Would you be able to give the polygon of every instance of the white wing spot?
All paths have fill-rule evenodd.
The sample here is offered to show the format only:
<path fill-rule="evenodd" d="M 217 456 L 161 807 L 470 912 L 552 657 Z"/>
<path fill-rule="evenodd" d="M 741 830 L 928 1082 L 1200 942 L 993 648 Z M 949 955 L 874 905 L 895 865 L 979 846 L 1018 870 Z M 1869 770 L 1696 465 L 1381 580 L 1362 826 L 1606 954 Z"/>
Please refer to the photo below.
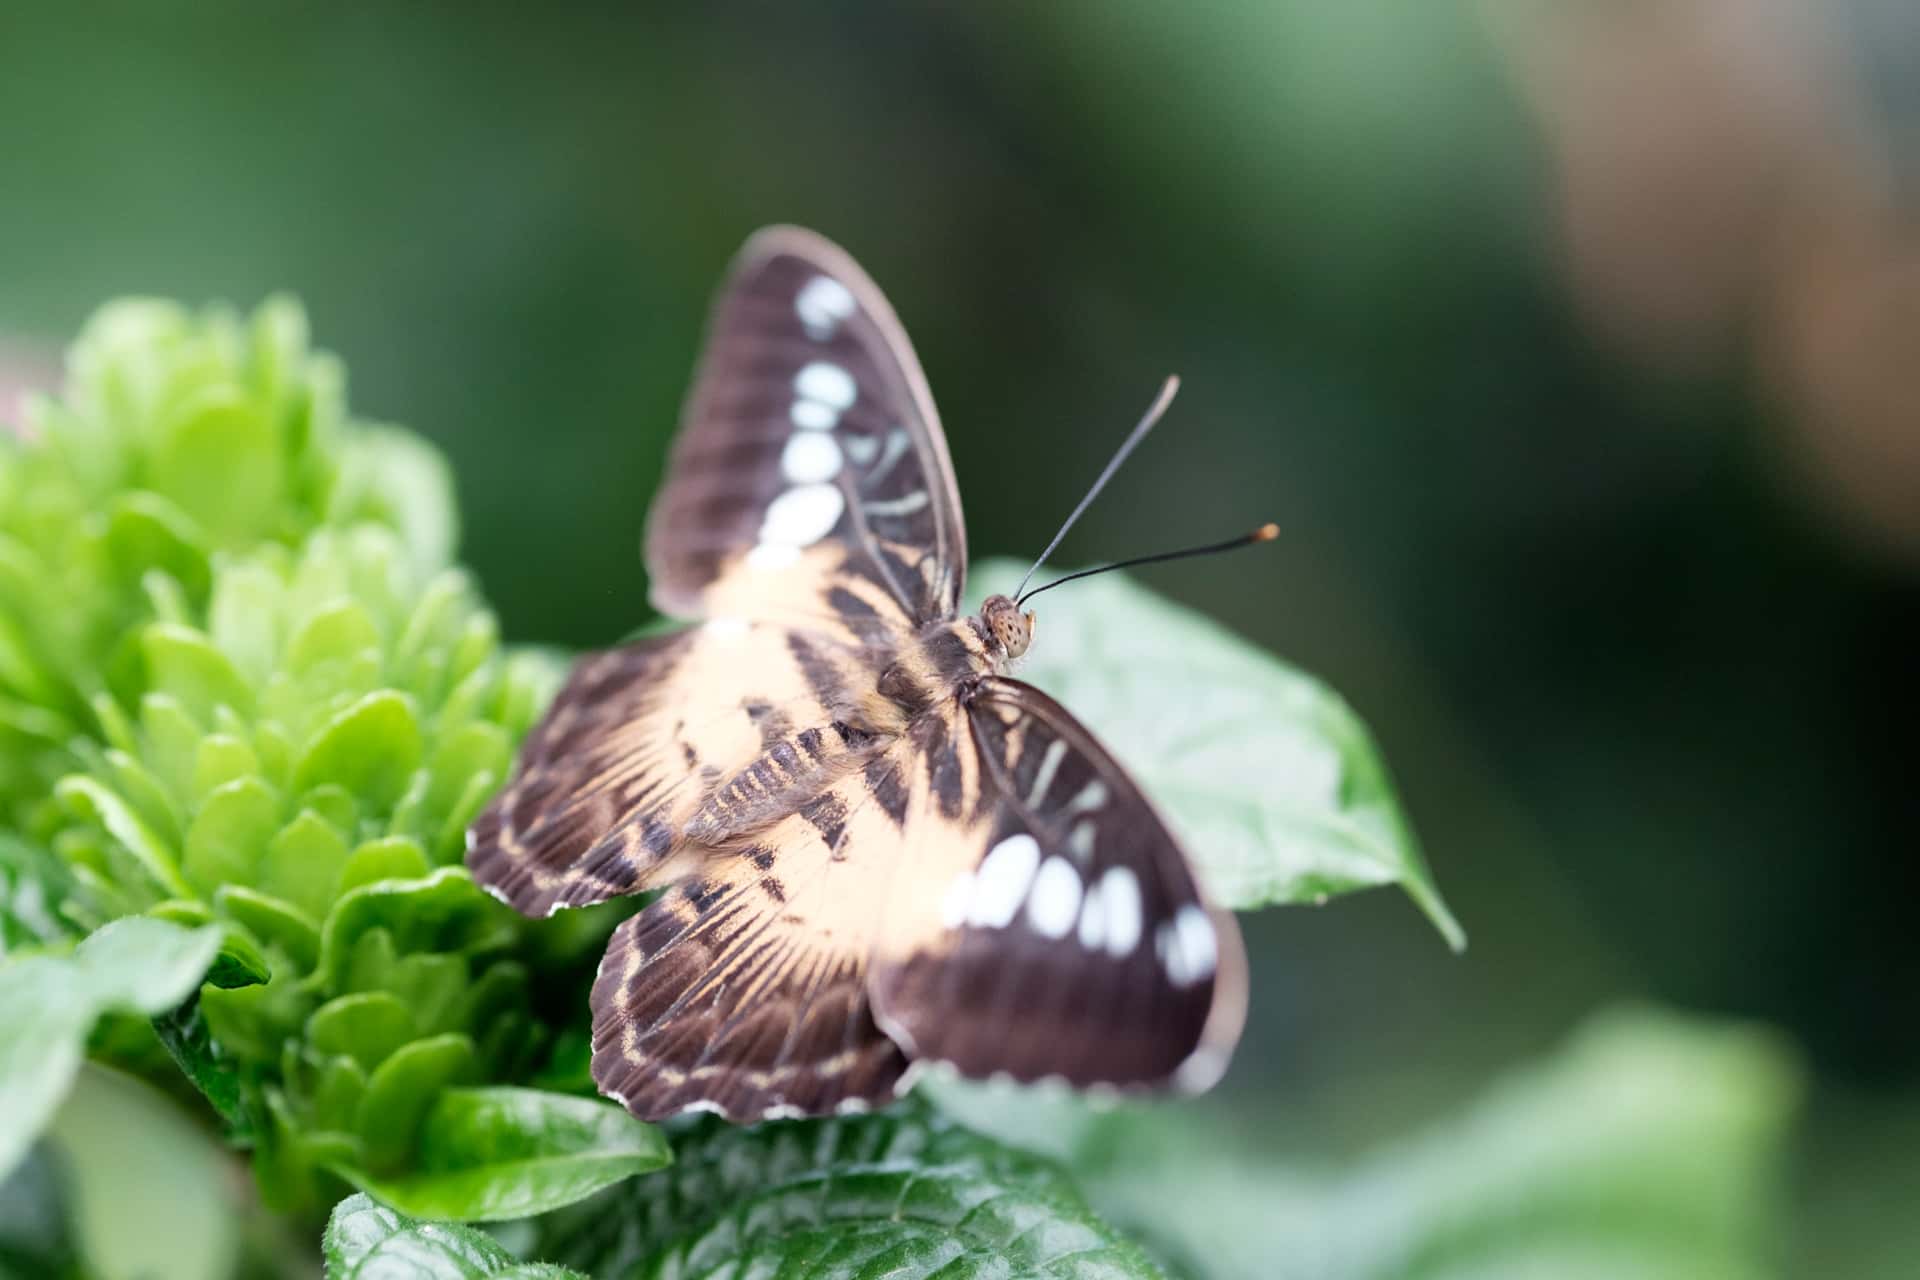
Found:
<path fill-rule="evenodd" d="M 1169 978 L 1176 986 L 1192 986 L 1212 976 L 1217 964 L 1217 941 L 1213 925 L 1202 908 L 1190 903 L 1182 907 L 1171 921 L 1161 926 L 1156 935 L 1156 949 Z"/>
<path fill-rule="evenodd" d="M 1028 922 L 1035 931 L 1047 938 L 1061 938 L 1074 929 L 1081 903 L 1082 887 L 1079 875 L 1065 859 L 1056 856 L 1048 858 L 1038 871 L 1028 898 Z"/>
<path fill-rule="evenodd" d="M 968 925 L 1002 928 L 1011 922 L 1025 899 L 1039 863 L 1039 846 L 1034 837 L 1024 832 L 1007 837 L 994 846 L 978 869 L 970 895 L 967 919 Z"/>
<path fill-rule="evenodd" d="M 790 411 L 791 420 L 796 428 L 815 431 L 825 431 L 835 427 L 841 412 L 830 405 L 812 399 L 800 399 L 795 402 Z"/>
<path fill-rule="evenodd" d="M 798 548 L 811 545 L 827 535 L 838 522 L 845 508 L 845 499 L 839 488 L 830 484 L 815 483 L 798 485 L 781 493 L 768 506 L 760 531 L 761 542 Z"/>
<path fill-rule="evenodd" d="M 849 433 L 844 441 L 847 454 L 857 466 L 864 467 L 873 461 L 879 454 L 880 443 L 875 437 Z"/>
<path fill-rule="evenodd" d="M 801 549 L 794 546 L 762 542 L 755 545 L 749 552 L 746 558 L 747 566 L 758 571 L 778 571 L 789 567 L 798 561 Z"/>
<path fill-rule="evenodd" d="M 1089 951 L 1096 951 L 1102 948 L 1105 933 L 1106 913 L 1100 885 L 1096 884 L 1089 888 L 1085 895 L 1080 914 L 1077 936 L 1080 946 Z"/>
<path fill-rule="evenodd" d="M 1091 820 L 1082 819 L 1073 826 L 1069 832 L 1067 844 L 1068 851 L 1084 863 L 1092 858 L 1096 845 L 1096 828 Z"/>
<path fill-rule="evenodd" d="M 1131 870 L 1124 867 L 1112 867 L 1102 877 L 1099 890 L 1106 916 L 1105 945 L 1108 954 L 1116 958 L 1123 958 L 1131 953 L 1138 944 L 1142 930 L 1142 903 L 1138 882 Z"/>
<path fill-rule="evenodd" d="M 743 619 L 723 616 L 710 619 L 705 625 L 706 631 L 717 640 L 733 642 L 746 637 L 750 630 L 750 624 Z"/>
<path fill-rule="evenodd" d="M 851 315 L 855 307 L 855 301 L 850 291 L 838 281 L 825 276 L 816 276 L 803 287 L 797 296 L 795 304 L 796 313 L 811 336 L 817 340 L 825 340 L 831 337 L 842 320 Z"/>
<path fill-rule="evenodd" d="M 789 437 L 781 458 L 782 473 L 789 482 L 795 484 L 815 484 L 833 479 L 842 467 L 841 450 L 830 433 L 804 432 Z"/>
<path fill-rule="evenodd" d="M 805 365 L 795 377 L 794 388 L 800 397 L 819 402 L 838 411 L 843 411 L 852 405 L 857 397 L 857 386 L 854 379 L 844 368 L 830 362 L 816 361 Z"/>

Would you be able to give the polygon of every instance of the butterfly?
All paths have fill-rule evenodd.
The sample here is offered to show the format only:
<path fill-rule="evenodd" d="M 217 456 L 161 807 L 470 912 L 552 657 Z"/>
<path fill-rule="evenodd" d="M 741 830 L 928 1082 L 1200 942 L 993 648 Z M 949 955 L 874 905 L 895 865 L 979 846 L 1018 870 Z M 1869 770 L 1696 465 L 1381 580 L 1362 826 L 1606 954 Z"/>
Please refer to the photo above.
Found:
<path fill-rule="evenodd" d="M 810 231 L 775 226 L 749 239 L 717 296 L 704 352 L 644 539 L 652 603 L 692 625 L 583 658 L 523 746 L 514 775 L 471 828 L 466 863 L 481 886 L 528 916 L 664 889 L 613 933 L 592 988 L 592 1075 L 600 1090 L 646 1120 L 701 1109 L 738 1121 L 863 1109 L 906 1091 L 918 1068 L 940 1062 L 969 1077 L 1058 1078 L 1079 1089 L 1206 1088 L 1223 1072 L 1246 1017 L 1245 957 L 1234 917 L 1210 904 L 1170 827 L 1112 755 L 1054 699 L 1008 673 L 1035 640 L 1035 615 L 1001 594 L 965 614 L 966 532 L 946 440 L 916 356 L 885 297 L 846 253 Z"/>

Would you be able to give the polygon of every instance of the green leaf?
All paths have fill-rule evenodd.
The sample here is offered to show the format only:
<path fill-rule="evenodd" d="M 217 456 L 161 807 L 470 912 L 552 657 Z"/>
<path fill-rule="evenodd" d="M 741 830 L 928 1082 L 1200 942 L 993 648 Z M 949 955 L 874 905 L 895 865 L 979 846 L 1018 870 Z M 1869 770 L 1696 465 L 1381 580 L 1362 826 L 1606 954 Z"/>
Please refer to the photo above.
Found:
<path fill-rule="evenodd" d="M 1353 711 L 1330 689 L 1201 616 L 1159 597 L 1118 573 L 1085 581 L 1039 605 L 1036 639 L 1016 674 L 1057 698 L 1099 735 L 1180 833 L 1214 899 L 1233 909 L 1302 902 L 1381 884 L 1400 883 L 1456 951 L 1465 946 L 1465 935 L 1444 903 L 1401 810 L 1377 748 Z M 1025 569 L 1016 562 L 995 559 L 980 566 L 971 589 L 976 598 L 1013 590 Z"/>
<path fill-rule="evenodd" d="M 323 1005 L 312 1014 L 306 1026 L 306 1041 L 323 1054 L 349 1056 L 370 1074 L 397 1049 L 415 1036 L 415 1022 L 408 1005 L 386 991 L 346 994 Z"/>
<path fill-rule="evenodd" d="M 198 528 L 177 506 L 155 493 L 135 491 L 122 496 L 113 503 L 108 519 L 107 552 L 120 576 L 128 583 L 138 583 L 149 569 L 158 569 L 172 577 L 194 600 L 204 600 L 211 580 L 207 554 Z"/>
<path fill-rule="evenodd" d="M 320 948 L 319 930 L 310 918 L 292 904 L 242 885 L 230 884 L 221 887 L 215 894 L 216 905 L 255 936 L 280 949 L 302 971 L 309 969 L 316 963 Z"/>
<path fill-rule="evenodd" d="M 358 433 L 346 455 L 340 485 L 333 502 L 335 520 L 372 519 L 397 528 L 418 569 L 439 568 L 450 560 L 459 535 L 451 472 L 441 452 L 410 432 L 369 426 Z"/>
<path fill-rule="evenodd" d="M 259 885 L 266 891 L 291 903 L 312 919 L 323 919 L 336 894 L 349 854 L 347 844 L 333 824 L 313 809 L 304 809 L 271 838 L 259 868 Z"/>
<path fill-rule="evenodd" d="M 181 874 L 173 852 L 118 794 L 91 777 L 73 775 L 62 780 L 55 789 L 55 795 L 71 814 L 96 823 L 137 862 L 159 887 L 171 896 L 190 897 L 194 894 Z"/>
<path fill-rule="evenodd" d="M 252 1123 L 244 1103 L 238 1063 L 215 1043 L 198 999 L 191 999 L 174 1009 L 158 1014 L 152 1019 L 154 1030 L 163 1047 L 220 1118 L 230 1139 L 243 1142 L 251 1139 Z"/>
<path fill-rule="evenodd" d="M 195 1280 L 233 1275 L 241 1248 L 241 1207 L 232 1189 L 232 1171 L 224 1151 L 170 1099 L 130 1077 L 89 1064 L 49 1129 L 49 1138 L 71 1174 L 77 1242 L 93 1276 L 110 1278 L 137 1277 L 141 1280 Z"/>
<path fill-rule="evenodd" d="M 248 932 L 237 923 L 228 923 L 224 929 L 220 951 L 204 978 L 205 984 L 224 989 L 233 989 L 263 984 L 271 978 L 271 968 Z M 216 922 L 215 914 L 204 902 L 188 899 L 170 899 L 154 905 L 145 914 L 185 928 L 199 928 Z"/>
<path fill-rule="evenodd" d="M 258 777 L 247 776 L 220 785 L 205 797 L 186 835 L 182 872 L 200 894 L 209 896 L 224 884 L 251 884 L 269 842 L 280 828 L 280 797 Z"/>
<path fill-rule="evenodd" d="M 368 695 L 323 725 L 306 748 L 295 771 L 296 790 L 328 784 L 339 785 L 374 808 L 390 805 L 405 789 L 422 756 L 423 744 L 419 723 L 407 697 L 387 689 Z"/>
<path fill-rule="evenodd" d="M 337 1204 L 326 1228 L 323 1244 L 327 1280 L 475 1280 L 490 1277 L 500 1280 L 588 1280 L 583 1274 L 559 1267 L 519 1262 L 492 1238 L 472 1228 L 418 1222 L 379 1204 L 365 1194 L 357 1194 Z"/>
<path fill-rule="evenodd" d="M 45 1280 L 78 1280 L 83 1275 L 72 1236 L 72 1215 L 63 1172 L 50 1145 L 44 1142 L 36 1145 L 10 1175 L 0 1179 L 0 1277 Z"/>
<path fill-rule="evenodd" d="M 372 1074 L 357 1103 L 353 1127 L 364 1143 L 366 1168 L 384 1173 L 403 1164 L 413 1151 L 420 1125 L 442 1089 L 476 1074 L 474 1043 L 464 1034 L 444 1034 L 410 1042 L 390 1055 Z"/>
<path fill-rule="evenodd" d="M 354 944 L 370 928 L 385 928 L 392 934 L 397 951 L 459 952 L 490 949 L 511 943 L 518 917 L 478 889 L 464 868 L 448 867 L 416 880 L 382 880 L 362 885 L 341 896 L 323 925 L 320 971 L 329 990 L 343 989 Z"/>
<path fill-rule="evenodd" d="M 282 495 L 282 462 L 272 424 L 235 389 L 221 387 L 202 394 L 172 414 L 165 423 L 150 464 L 154 488 L 200 520 L 220 543 L 231 543 L 267 528 Z"/>
<path fill-rule="evenodd" d="M 89 1032 L 100 1015 L 113 1010 L 152 1016 L 178 1006 L 198 985 L 220 949 L 222 930 L 215 926 L 189 932 L 159 920 L 137 917 L 112 922 L 81 942 L 70 955 L 31 955 L 14 958 L 0 966 L 0 1176 L 16 1164 L 71 1086 Z"/>
<path fill-rule="evenodd" d="M 492 1087 L 442 1090 L 422 1121 L 412 1172 L 382 1179 L 355 1167 L 335 1169 L 357 1187 L 412 1216 L 446 1221 L 494 1221 L 531 1216 L 568 1205 L 626 1178 L 666 1166 L 673 1158 L 660 1131 L 609 1103 L 521 1088 Z"/>
<path fill-rule="evenodd" d="M 197 631 L 172 623 L 156 623 L 146 628 L 139 639 L 152 689 L 176 699 L 189 716 L 204 723 L 213 721 L 215 708 L 225 706 L 246 715 L 253 709 L 253 692 L 225 656 Z"/>
<path fill-rule="evenodd" d="M 676 1140 L 676 1164 L 661 1175 L 618 1188 L 537 1222 L 529 1252 L 599 1275 L 628 1277 L 805 1276 L 812 1280 L 984 1280 L 988 1277 L 1049 1277 L 1057 1280 L 1138 1280 L 1163 1274 L 1144 1254 L 1095 1215 L 1057 1166 L 982 1138 L 924 1108 L 912 1105 L 884 1113 L 737 1128 L 703 1120 Z"/>
<path fill-rule="evenodd" d="M 0 959 L 21 948 L 51 943 L 65 939 L 75 930 L 61 917 L 60 908 L 71 889 L 71 875 L 58 859 L 36 845 L 0 831 Z"/>
<path fill-rule="evenodd" d="M 1212 1280 L 1379 1280 L 1384 1277 L 1569 1276 L 1642 1280 L 1757 1280 L 1772 1275 L 1785 1211 L 1781 1199 L 1784 1146 L 1799 1092 L 1797 1065 L 1774 1036 L 1751 1028 L 1704 1024 L 1638 1009 L 1597 1016 L 1554 1056 L 1498 1080 L 1459 1113 L 1332 1173 L 1322 1164 L 1287 1165 L 1226 1125 L 1205 1123 L 1190 1110 L 1140 1109 L 1087 1117 L 1072 1157 L 1095 1204 Z M 1021 1106 L 1000 1132 L 1032 1133 L 1033 1117 Z"/>
<path fill-rule="evenodd" d="M 426 877 L 433 868 L 417 841 L 407 837 L 384 837 L 361 845 L 352 852 L 341 873 L 340 886 L 342 893 L 376 881 L 393 880 L 413 880 Z"/>

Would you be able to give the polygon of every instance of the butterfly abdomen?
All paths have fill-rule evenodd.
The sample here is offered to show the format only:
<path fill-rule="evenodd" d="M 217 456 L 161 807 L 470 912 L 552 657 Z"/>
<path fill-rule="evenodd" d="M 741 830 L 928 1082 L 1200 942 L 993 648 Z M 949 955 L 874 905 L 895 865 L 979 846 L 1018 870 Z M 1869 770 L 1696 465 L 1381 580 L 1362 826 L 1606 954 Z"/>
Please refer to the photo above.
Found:
<path fill-rule="evenodd" d="M 759 829 L 788 816 L 861 764 L 886 740 L 880 736 L 835 720 L 826 726 L 811 728 L 770 741 L 755 760 L 717 783 L 684 825 L 685 837 L 696 844 L 715 846 Z"/>

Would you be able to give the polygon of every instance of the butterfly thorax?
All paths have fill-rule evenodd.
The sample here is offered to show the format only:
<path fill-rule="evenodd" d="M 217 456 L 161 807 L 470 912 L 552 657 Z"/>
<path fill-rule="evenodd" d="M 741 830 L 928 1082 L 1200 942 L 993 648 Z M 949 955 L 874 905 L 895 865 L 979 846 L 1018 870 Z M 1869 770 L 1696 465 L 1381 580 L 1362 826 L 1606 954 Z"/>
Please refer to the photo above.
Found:
<path fill-rule="evenodd" d="M 910 717 L 960 696 L 985 677 L 1005 675 L 1012 660 L 1024 654 L 1032 637 L 1033 614 L 1022 615 L 1016 605 L 1005 596 L 995 595 L 987 600 L 979 614 L 939 620 L 921 627 L 881 675 L 876 687 L 881 696 Z"/>
<path fill-rule="evenodd" d="M 884 749 L 887 740 L 907 733 L 913 719 L 964 697 L 983 677 L 1004 674 L 1011 657 L 1024 652 L 1031 625 L 1004 597 L 993 597 L 981 614 L 935 621 L 917 630 L 903 643 L 872 685 L 875 696 L 838 708 L 829 726 L 796 731 L 785 717 L 771 714 L 756 721 L 762 731 L 761 753 L 738 772 L 714 780 L 684 829 L 694 844 L 721 845 L 782 818 Z"/>

